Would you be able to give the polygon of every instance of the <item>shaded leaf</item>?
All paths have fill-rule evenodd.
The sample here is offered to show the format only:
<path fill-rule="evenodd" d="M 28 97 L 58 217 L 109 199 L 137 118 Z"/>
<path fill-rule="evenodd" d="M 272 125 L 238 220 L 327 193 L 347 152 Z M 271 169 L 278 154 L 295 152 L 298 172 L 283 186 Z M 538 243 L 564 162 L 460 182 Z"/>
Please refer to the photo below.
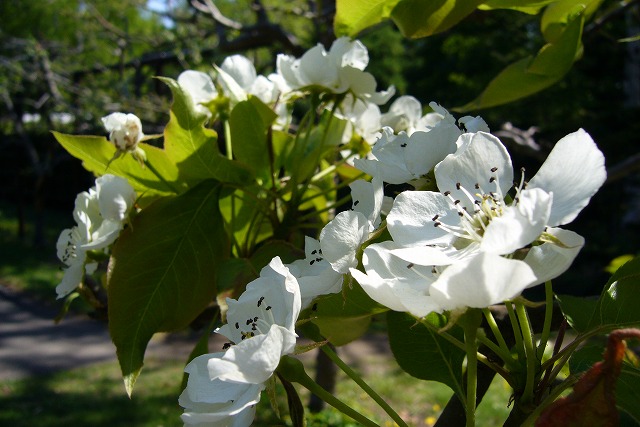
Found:
<path fill-rule="evenodd" d="M 480 95 L 474 100 L 463 106 L 452 109 L 460 112 L 491 107 L 511 102 L 538 92 L 552 85 L 561 79 L 569 70 L 574 61 L 578 57 L 582 49 L 581 38 L 584 21 L 582 14 L 574 17 L 566 27 L 557 41 L 543 46 L 535 57 L 524 58 L 510 65 L 494 78 Z"/>
<path fill-rule="evenodd" d="M 334 345 L 339 346 L 344 345 L 360 337 L 367 331 L 373 315 L 387 311 L 389 309 L 371 300 L 358 283 L 354 282 L 350 285 L 344 284 L 342 293 L 323 296 L 316 299 L 310 312 L 311 322 L 319 328 L 321 335 Z"/>
<path fill-rule="evenodd" d="M 436 332 L 419 323 L 415 318 L 405 313 L 389 311 L 387 315 L 388 330 L 391 349 L 397 362 L 404 371 L 417 378 L 425 380 L 441 382 L 449 387 L 464 401 L 464 392 L 462 386 L 463 363 L 465 356 L 465 352 L 442 337 Z M 447 323 L 444 317 L 436 313 L 432 313 L 423 320 L 441 328 Z M 465 340 L 461 328 L 451 328 L 447 332 L 461 341 Z"/>
<path fill-rule="evenodd" d="M 164 198 L 153 203 L 134 218 L 133 225 L 123 232 L 114 246 L 109 267 L 108 287 L 109 309 L 109 327 L 112 339 L 115 345 L 127 392 L 131 394 L 133 387 L 142 367 L 146 346 L 155 332 L 176 330 L 185 327 L 205 308 L 215 295 L 215 287 L 219 261 L 225 258 L 228 246 L 217 203 L 219 183 L 212 181 L 206 181 L 179 196 Z"/>
<path fill-rule="evenodd" d="M 289 412 L 290 417 L 293 427 L 303 427 L 306 425 L 304 415 L 304 407 L 302 403 L 299 395 L 292 383 L 288 381 L 279 374 L 278 376 L 286 392 Z"/>
<path fill-rule="evenodd" d="M 234 157 L 250 167 L 252 173 L 264 179 L 268 179 L 270 175 L 270 162 L 273 156 L 273 147 L 269 147 L 268 130 L 277 116 L 270 108 L 254 96 L 248 100 L 240 102 L 232 109 L 229 119 Z"/>
<path fill-rule="evenodd" d="M 578 332 L 586 332 L 588 329 L 595 309 L 598 304 L 598 300 L 593 297 L 579 297 L 567 295 L 557 296 L 557 298 L 562 312 L 566 318 L 570 326 Z"/>

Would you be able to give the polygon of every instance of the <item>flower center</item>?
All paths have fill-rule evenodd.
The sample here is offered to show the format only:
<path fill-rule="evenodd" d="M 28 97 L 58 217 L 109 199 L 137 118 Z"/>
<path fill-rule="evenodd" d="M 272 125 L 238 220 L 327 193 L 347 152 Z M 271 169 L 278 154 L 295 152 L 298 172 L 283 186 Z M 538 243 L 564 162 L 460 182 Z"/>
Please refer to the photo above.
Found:
<path fill-rule="evenodd" d="M 272 313 L 272 306 L 268 304 L 265 297 L 263 295 L 257 300 L 255 309 L 251 311 L 251 315 L 244 320 L 235 322 L 234 326 L 240 333 L 241 340 L 254 337 L 255 335 L 266 334 L 274 323 L 276 323 Z"/>
<path fill-rule="evenodd" d="M 452 209 L 456 211 L 461 221 L 456 225 L 446 224 L 439 220 L 440 215 L 435 215 L 432 219 L 434 226 L 439 228 L 456 237 L 453 244 L 456 249 L 462 249 L 473 243 L 480 243 L 487 227 L 494 218 L 502 216 L 508 205 L 500 185 L 499 177 L 496 173 L 499 169 L 492 166 L 487 183 L 489 192 L 479 182 L 475 183 L 472 190 L 465 188 L 460 182 L 456 183 L 456 194 L 461 195 L 468 203 L 462 203 L 462 199 L 456 199 L 449 189 L 442 194 L 451 201 Z M 521 168 L 522 175 L 520 183 L 515 183 L 516 195 L 512 204 L 517 204 L 520 191 L 525 187 L 524 172 Z M 466 206 L 473 206 L 472 210 Z"/>

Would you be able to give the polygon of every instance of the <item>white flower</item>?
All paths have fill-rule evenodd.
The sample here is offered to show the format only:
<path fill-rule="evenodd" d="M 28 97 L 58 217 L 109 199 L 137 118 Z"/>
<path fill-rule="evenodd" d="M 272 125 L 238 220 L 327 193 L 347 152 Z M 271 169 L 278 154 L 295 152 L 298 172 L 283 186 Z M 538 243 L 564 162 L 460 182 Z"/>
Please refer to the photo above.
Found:
<path fill-rule="evenodd" d="M 300 288 L 296 279 L 277 256 L 269 264 L 261 270 L 259 278 L 248 284 L 245 291 L 238 300 L 228 299 L 227 323 L 215 331 L 225 336 L 232 342 L 237 344 L 247 338 L 266 333 L 272 325 L 276 324 L 288 330 L 294 337 L 293 344 L 295 344 L 295 323 L 301 308 Z"/>
<path fill-rule="evenodd" d="M 347 273 L 349 269 L 357 266 L 356 253 L 360 246 L 368 239 L 371 232 L 375 230 L 380 223 L 380 216 L 383 200 L 383 194 L 382 181 L 375 177 L 370 183 L 363 180 L 354 181 L 350 185 L 352 192 L 352 210 L 341 212 L 324 227 L 320 234 L 320 245 L 324 259 L 328 261 L 334 270 L 342 274 Z"/>
<path fill-rule="evenodd" d="M 334 41 L 328 53 L 320 43 L 309 50 L 299 59 L 286 55 L 277 55 L 277 70 L 286 86 L 292 90 L 300 90 L 313 87 L 319 87 L 337 94 L 348 92 L 353 93 L 355 97 L 380 105 L 386 103 L 396 91 L 392 86 L 386 91 L 376 92 L 376 80 L 370 73 L 363 71 L 368 63 L 368 53 L 365 46 L 359 41 L 352 41 L 344 36 Z"/>
<path fill-rule="evenodd" d="M 342 288 L 343 276 L 334 270 L 329 262 L 324 259 L 319 241 L 305 235 L 305 259 L 297 260 L 287 266 L 299 283 L 303 308 L 307 307 L 314 298 L 321 295 L 340 292 Z"/>
<path fill-rule="evenodd" d="M 382 114 L 381 121 L 382 125 L 391 127 L 395 133 L 406 132 L 409 136 L 418 130 L 425 131 L 436 126 L 445 116 L 437 112 L 432 112 L 422 115 L 422 106 L 420 102 L 412 96 L 401 96 L 392 103 L 387 113 Z"/>
<path fill-rule="evenodd" d="M 57 242 L 57 256 L 67 267 L 61 283 L 56 288 L 58 298 L 62 298 L 74 290 L 81 282 L 85 273 L 92 274 L 97 267 L 97 263 L 93 262 L 87 263 L 87 251 L 94 250 L 103 250 L 112 244 L 118 236 L 135 201 L 135 192 L 125 179 L 108 174 L 96 179 L 96 185 L 87 192 L 82 192 L 76 197 L 74 215 L 77 225 L 70 229 L 66 229 L 62 231 Z"/>
<path fill-rule="evenodd" d="M 360 136 L 368 143 L 373 145 L 381 134 L 381 115 L 379 107 L 373 103 L 364 101 L 361 99 L 354 98 L 352 94 L 347 94 L 336 110 L 334 115 L 339 118 L 347 121 L 347 125 L 345 129 L 342 142 L 347 144 L 351 139 L 354 133 Z"/>
<path fill-rule="evenodd" d="M 512 202 L 506 195 L 513 182 L 513 172 L 510 158 L 505 148 L 496 137 L 483 132 L 462 135 L 458 150 L 436 166 L 435 175 L 438 187 L 443 192 L 409 191 L 399 194 L 387 219 L 388 227 L 394 241 L 402 246 L 411 247 L 414 253 L 410 261 L 424 265 L 434 265 L 427 256 L 420 256 L 420 247 L 426 245 L 444 245 L 458 260 L 471 259 L 481 253 L 512 257 L 517 257 L 516 251 L 523 249 L 529 256 L 524 258 L 524 263 L 538 264 L 552 257 L 555 263 L 551 272 L 538 268 L 533 269 L 538 279 L 532 282 L 522 281 L 519 286 L 523 289 L 557 276 L 567 268 L 583 244 L 583 240 L 578 235 L 559 232 L 547 228 L 569 222 L 578 214 L 605 180 L 604 158 L 587 133 L 580 130 L 560 140 L 536 176 L 525 186 L 523 177 Z M 566 237 L 568 242 L 563 242 L 559 236 Z M 536 242 L 533 248 L 526 247 Z"/>
<path fill-rule="evenodd" d="M 114 143 L 117 149 L 124 152 L 136 150 L 138 144 L 144 136 L 140 119 L 134 114 L 127 114 L 119 112 L 115 112 L 106 116 L 101 119 L 107 132 L 109 132 L 109 140 Z"/>
<path fill-rule="evenodd" d="M 253 420 L 255 412 L 254 405 L 258 402 L 266 381 L 272 376 L 282 356 L 293 352 L 296 340 L 294 327 L 301 308 L 300 291 L 296 280 L 276 256 L 261 272 L 259 278 L 250 283 L 238 300 L 228 299 L 227 323 L 215 331 L 231 339 L 226 352 L 203 355 L 190 362 L 184 370 L 190 375 L 187 386 L 178 401 L 185 409 L 182 419 L 187 424 L 209 423 L 216 425 L 249 426 Z"/>
<path fill-rule="evenodd" d="M 212 112 L 204 105 L 215 99 L 218 95 L 217 91 L 211 78 L 208 74 L 193 70 L 186 70 L 179 75 L 177 81 L 180 87 L 190 95 L 196 111 L 197 112 L 211 118 Z"/>

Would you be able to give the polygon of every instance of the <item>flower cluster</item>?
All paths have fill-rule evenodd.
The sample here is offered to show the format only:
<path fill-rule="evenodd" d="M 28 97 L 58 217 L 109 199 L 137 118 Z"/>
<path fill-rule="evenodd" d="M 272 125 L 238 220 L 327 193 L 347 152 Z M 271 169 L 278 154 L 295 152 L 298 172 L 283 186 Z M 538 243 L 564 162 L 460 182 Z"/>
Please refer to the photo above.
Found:
<path fill-rule="evenodd" d="M 397 311 L 406 311 L 420 318 L 431 312 L 463 310 L 469 307 L 484 308 L 516 297 L 525 289 L 556 277 L 567 269 L 584 244 L 584 239 L 579 234 L 556 227 L 572 221 L 587 204 L 606 178 L 603 156 L 587 133 L 581 129 L 561 139 L 538 172 L 529 182 L 525 182 L 524 169 L 519 182 L 515 183 L 511 159 L 504 145 L 494 136 L 483 131 L 464 133 L 457 138 L 454 151 L 435 164 L 434 175 L 438 191 L 404 191 L 396 196 L 386 220 L 391 240 L 370 245 L 364 251 L 362 262 L 365 272 L 351 267 L 350 272 L 373 299 Z"/>
<path fill-rule="evenodd" d="M 97 263 L 89 259 L 88 255 L 90 251 L 101 253 L 106 253 L 109 247 L 117 238 L 128 218 L 129 213 L 133 207 L 136 197 L 135 191 L 125 179 L 110 174 L 106 174 L 96 179 L 94 187 L 77 195 L 73 215 L 77 225 L 71 228 L 62 231 L 57 242 L 57 256 L 66 266 L 62 281 L 56 288 L 58 298 L 63 298 L 74 290 L 81 283 L 85 273 L 92 274 L 97 267 Z"/>

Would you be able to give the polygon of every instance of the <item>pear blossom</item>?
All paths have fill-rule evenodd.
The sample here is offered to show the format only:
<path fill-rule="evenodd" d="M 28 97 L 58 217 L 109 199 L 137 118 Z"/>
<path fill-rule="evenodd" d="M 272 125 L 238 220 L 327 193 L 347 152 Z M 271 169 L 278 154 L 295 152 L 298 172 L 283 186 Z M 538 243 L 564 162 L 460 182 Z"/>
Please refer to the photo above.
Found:
<path fill-rule="evenodd" d="M 227 351 L 199 356 L 190 362 L 185 369 L 189 376 L 187 386 L 179 399 L 179 404 L 186 409 L 181 418 L 187 424 L 249 426 L 253 421 L 256 405 L 267 380 L 272 376 L 282 356 L 293 352 L 297 336 L 294 329 L 301 307 L 300 289 L 297 280 L 277 256 L 260 272 L 260 277 L 249 284 L 238 300 L 228 299 L 227 323 L 215 331 L 231 340 L 225 346 Z"/>
<path fill-rule="evenodd" d="M 211 77 L 207 74 L 203 72 L 192 70 L 186 70 L 179 75 L 177 81 L 180 87 L 189 94 L 194 105 L 195 111 L 210 118 L 212 115 L 211 111 L 203 104 L 207 104 L 217 98 L 218 94 Z"/>
<path fill-rule="evenodd" d="M 327 294 L 340 292 L 342 288 L 343 276 L 332 268 L 331 264 L 323 258 L 322 250 L 319 241 L 305 235 L 305 258 L 297 260 L 287 266 L 299 283 L 303 308 L 307 307 L 315 297 Z"/>
<path fill-rule="evenodd" d="M 81 193 L 76 197 L 73 215 L 78 225 L 62 231 L 57 242 L 57 257 L 67 266 L 61 283 L 55 288 L 59 299 L 72 292 L 81 283 L 85 273 L 90 274 L 94 272 L 97 267 L 97 263 L 87 261 L 87 252 L 95 250 L 103 251 L 114 242 L 123 228 L 135 201 L 135 191 L 125 179 L 117 176 L 107 174 L 96 179 L 96 186 L 86 191 Z"/>
<path fill-rule="evenodd" d="M 359 41 L 351 41 L 346 37 L 342 37 L 335 40 L 328 53 L 320 43 L 304 53 L 302 57 L 298 59 L 288 55 L 280 54 L 277 58 L 277 67 L 278 73 L 282 78 L 283 92 L 302 90 L 313 87 L 319 87 L 337 94 L 351 92 L 356 97 L 378 105 L 386 103 L 396 91 L 392 86 L 386 91 L 376 92 L 376 82 L 374 77 L 364 70 L 368 64 L 369 59 L 366 47 Z"/>
<path fill-rule="evenodd" d="M 352 210 L 341 212 L 324 227 L 320 234 L 320 245 L 324 259 L 328 261 L 334 270 L 342 274 L 348 273 L 349 269 L 357 266 L 356 254 L 361 245 L 369 238 L 370 233 L 374 231 L 380 224 L 380 214 L 384 198 L 381 179 L 375 178 L 371 181 L 357 180 L 350 184 L 352 192 Z"/>
<path fill-rule="evenodd" d="M 406 95 L 398 97 L 391 105 L 388 111 L 381 116 L 381 125 L 392 128 L 396 134 L 403 131 L 409 136 L 418 130 L 426 130 L 435 127 L 445 116 L 435 111 L 422 115 L 422 104 L 415 97 Z"/>
<path fill-rule="evenodd" d="M 440 261 L 422 247 L 439 248 L 453 260 L 441 268 L 441 274 L 431 287 L 442 291 L 440 296 L 462 295 L 464 291 L 453 292 L 448 286 L 463 286 L 464 281 L 482 283 L 473 289 L 486 291 L 483 298 L 475 297 L 478 301 L 497 303 L 507 294 L 517 295 L 520 291 L 555 277 L 567 269 L 585 242 L 576 233 L 550 228 L 573 220 L 605 180 L 604 157 L 586 132 L 580 130 L 561 139 L 535 177 L 526 186 L 523 177 L 516 188 L 513 200 L 507 194 L 513 183 L 513 171 L 510 157 L 498 138 L 483 132 L 462 135 L 458 150 L 436 166 L 435 175 L 438 187 L 443 193 L 424 191 L 406 191 L 397 196 L 387 219 L 388 228 L 394 242 L 408 249 L 398 254 L 410 264 L 436 267 Z M 509 278 L 510 287 L 492 297 L 490 291 L 499 285 L 497 277 L 501 274 Z M 496 276 L 494 285 L 484 285 L 483 275 L 493 269 Z M 456 301 L 449 301 L 444 307 L 456 306 Z M 553 268 L 542 267 L 548 262 Z M 572 201 L 570 205 L 565 202 L 566 197 Z"/>

